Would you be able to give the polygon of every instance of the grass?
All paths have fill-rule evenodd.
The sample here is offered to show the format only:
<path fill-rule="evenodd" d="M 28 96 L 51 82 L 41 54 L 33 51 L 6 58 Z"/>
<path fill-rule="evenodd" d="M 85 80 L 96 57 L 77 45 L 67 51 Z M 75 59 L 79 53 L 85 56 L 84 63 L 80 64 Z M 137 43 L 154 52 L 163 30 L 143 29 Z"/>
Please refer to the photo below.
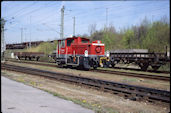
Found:
<path fill-rule="evenodd" d="M 135 78 L 123 78 L 123 80 L 121 81 L 126 82 L 137 82 L 139 80 Z"/>
<path fill-rule="evenodd" d="M 171 62 L 167 63 L 166 64 L 161 66 L 159 69 L 161 71 L 170 71 L 170 63 Z"/>
<path fill-rule="evenodd" d="M 51 91 L 44 89 L 40 89 L 43 90 L 53 95 L 54 96 L 56 96 L 60 98 L 74 102 L 76 104 L 82 105 L 81 106 L 86 108 L 91 109 L 97 113 L 119 113 L 115 111 L 111 108 L 101 108 L 101 105 L 97 104 L 93 104 L 88 102 L 85 100 L 81 100 L 79 99 L 66 97 L 55 92 L 51 92 Z"/>

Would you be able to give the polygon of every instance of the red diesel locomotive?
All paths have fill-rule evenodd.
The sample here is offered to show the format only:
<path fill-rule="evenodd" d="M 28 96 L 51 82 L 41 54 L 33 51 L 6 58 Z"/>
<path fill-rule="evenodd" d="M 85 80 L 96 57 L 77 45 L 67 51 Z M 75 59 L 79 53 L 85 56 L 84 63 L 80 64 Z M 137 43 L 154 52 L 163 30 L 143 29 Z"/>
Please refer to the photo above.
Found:
<path fill-rule="evenodd" d="M 62 67 L 65 66 L 71 66 L 78 67 L 82 69 L 89 69 L 92 67 L 95 69 L 100 66 L 103 67 L 108 67 L 110 63 L 109 56 L 109 52 L 107 51 L 105 55 L 105 45 L 98 40 L 94 41 L 91 44 L 89 39 L 80 37 L 73 37 L 71 38 L 62 39 L 58 40 L 58 42 L 56 56 L 56 61 L 58 65 Z"/>

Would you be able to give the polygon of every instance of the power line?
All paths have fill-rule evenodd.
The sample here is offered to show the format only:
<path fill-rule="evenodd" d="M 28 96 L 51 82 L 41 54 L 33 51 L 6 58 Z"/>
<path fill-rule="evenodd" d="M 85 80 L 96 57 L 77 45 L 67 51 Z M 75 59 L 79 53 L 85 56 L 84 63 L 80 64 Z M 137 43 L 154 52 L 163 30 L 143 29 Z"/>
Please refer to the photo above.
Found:
<path fill-rule="evenodd" d="M 14 17 L 16 16 L 24 10 L 30 8 L 30 6 L 33 6 L 37 3 L 35 2 L 31 4 L 30 3 L 27 7 L 26 5 L 25 7 L 20 9 L 15 12 L 17 13 L 12 13 L 14 14 L 13 15 L 14 16 L 10 16 L 12 15 L 12 14 L 10 14 L 9 13 L 10 17 Z M 7 17 L 8 17 L 8 16 L 7 15 Z"/>
<path fill-rule="evenodd" d="M 37 20 L 36 22 L 40 22 L 41 23 L 43 20 L 49 19 L 49 17 L 52 17 L 56 15 L 53 12 L 55 11 L 55 8 L 54 7 L 52 7 L 53 5 L 56 5 L 56 4 L 52 4 L 52 6 L 50 8 L 53 8 L 49 10 L 45 10 L 48 11 L 48 13 L 46 13 L 46 16 L 41 19 Z M 39 15 L 41 15 L 41 14 L 35 15 L 39 17 Z M 44 14 L 45 12 L 42 12 Z M 52 14 L 53 16 L 51 16 Z M 47 9 L 47 8 L 46 8 Z M 52 10 L 52 11 L 51 11 Z M 58 10 L 59 11 L 59 10 Z M 50 13 L 49 13 L 50 12 Z M 40 21 L 41 21 L 41 22 Z"/>
<path fill-rule="evenodd" d="M 60 34 L 60 32 L 59 32 L 55 29 L 50 27 L 45 23 L 41 24 L 44 25 L 51 29 L 52 30 Z"/>
<path fill-rule="evenodd" d="M 111 4 L 111 5 L 108 5 L 108 6 L 106 5 L 106 6 L 104 6 L 104 8 L 98 7 L 91 10 L 91 12 L 88 11 L 87 12 L 74 13 L 74 15 L 77 15 L 77 16 L 84 16 L 84 19 L 88 17 L 91 15 L 97 14 L 97 12 L 93 12 L 100 9 L 102 9 L 103 10 L 105 7 L 109 9 L 112 9 L 112 8 L 110 8 L 108 6 L 112 6 L 112 5 L 115 5 L 114 10 L 119 9 L 119 10 L 117 10 L 118 12 L 124 9 L 124 10 L 126 9 L 126 10 L 129 10 L 129 9 L 136 8 L 136 7 L 140 7 L 145 5 L 149 5 L 149 3 L 145 3 L 143 4 L 141 3 L 141 4 L 135 4 L 135 5 L 131 5 L 131 8 L 128 7 L 124 7 L 125 8 L 121 7 L 122 5 Z M 111 10 L 110 12 L 112 12 Z M 99 13 L 101 15 L 101 13 Z M 153 4 L 153 3 L 150 3 Z M 106 6 L 107 6 L 107 7 Z M 87 16 L 86 16 L 87 15 Z"/>
<path fill-rule="evenodd" d="M 37 8 L 30 11 L 26 12 L 23 13 L 23 12 L 15 16 L 13 16 L 14 18 L 22 16 L 31 14 L 32 12 L 32 14 L 38 11 L 43 7 L 41 6 Z M 44 4 L 44 7 L 48 5 L 49 4 Z M 30 7 L 29 6 L 29 8 L 30 8 Z"/>
<path fill-rule="evenodd" d="M 50 15 L 48 15 L 46 17 L 38 21 L 38 23 L 47 22 L 43 20 L 47 20 L 48 19 L 48 17 L 51 17 L 52 19 L 55 19 L 50 16 L 53 15 L 55 16 L 55 14 L 52 13 L 50 13 Z M 57 12 L 61 10 L 59 8 Z M 61 4 L 62 5 L 62 4 Z M 62 7 L 62 6 L 61 7 Z"/>

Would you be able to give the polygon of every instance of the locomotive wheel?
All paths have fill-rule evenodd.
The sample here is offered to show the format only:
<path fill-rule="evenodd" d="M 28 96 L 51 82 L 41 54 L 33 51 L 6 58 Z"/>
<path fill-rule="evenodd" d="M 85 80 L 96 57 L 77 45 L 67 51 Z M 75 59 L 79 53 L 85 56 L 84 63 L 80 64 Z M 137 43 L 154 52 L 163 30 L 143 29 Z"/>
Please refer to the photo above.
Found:
<path fill-rule="evenodd" d="M 57 65 L 57 67 L 62 68 L 65 66 L 60 62 L 58 62 Z"/>
<path fill-rule="evenodd" d="M 89 59 L 88 58 L 84 58 L 83 62 L 83 66 L 84 70 L 89 70 L 90 68 Z"/>
<path fill-rule="evenodd" d="M 73 68 L 72 65 L 68 65 L 64 67 L 69 68 L 73 69 L 71 68 Z"/>
<path fill-rule="evenodd" d="M 97 66 L 95 65 L 94 64 L 93 69 L 97 69 Z"/>
<path fill-rule="evenodd" d="M 114 63 L 110 64 L 113 66 L 111 67 L 115 67 L 115 64 Z"/>
<path fill-rule="evenodd" d="M 93 69 L 97 69 L 98 65 L 99 64 L 94 61 L 93 64 Z"/>
<path fill-rule="evenodd" d="M 40 57 L 37 57 L 36 60 L 38 61 Z"/>
<path fill-rule="evenodd" d="M 61 68 L 65 67 L 61 64 L 58 64 L 59 69 L 60 68 Z"/>
<path fill-rule="evenodd" d="M 81 70 L 87 70 L 83 67 L 85 66 L 80 65 L 76 67 L 76 69 Z"/>

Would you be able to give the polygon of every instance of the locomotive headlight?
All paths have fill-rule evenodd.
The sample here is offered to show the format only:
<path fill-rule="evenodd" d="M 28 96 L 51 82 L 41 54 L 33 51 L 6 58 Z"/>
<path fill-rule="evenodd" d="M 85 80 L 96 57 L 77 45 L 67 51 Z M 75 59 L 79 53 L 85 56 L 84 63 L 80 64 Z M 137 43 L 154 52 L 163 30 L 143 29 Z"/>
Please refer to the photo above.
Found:
<path fill-rule="evenodd" d="M 106 51 L 106 56 L 109 57 L 110 56 L 110 52 L 108 51 Z"/>
<path fill-rule="evenodd" d="M 84 54 L 86 58 L 87 56 L 88 58 L 88 50 L 85 50 Z"/>

